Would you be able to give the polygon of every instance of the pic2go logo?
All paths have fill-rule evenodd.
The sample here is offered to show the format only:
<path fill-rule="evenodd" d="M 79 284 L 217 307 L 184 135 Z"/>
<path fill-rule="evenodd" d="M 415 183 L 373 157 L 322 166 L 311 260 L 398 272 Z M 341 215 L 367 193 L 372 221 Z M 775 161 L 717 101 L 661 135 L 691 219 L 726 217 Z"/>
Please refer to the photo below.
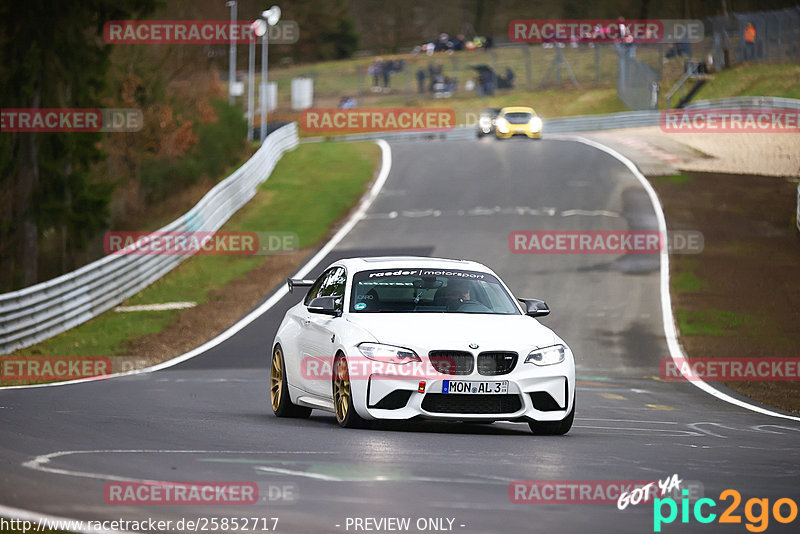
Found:
<path fill-rule="evenodd" d="M 784 524 L 790 523 L 796 519 L 798 514 L 798 504 L 790 498 L 781 498 L 774 501 L 771 508 L 769 498 L 751 498 L 744 505 L 744 515 L 748 522 L 744 525 L 749 532 L 762 532 L 766 530 L 769 524 L 770 514 L 778 522 Z M 690 523 L 690 511 L 697 522 L 706 524 L 714 521 L 718 515 L 710 511 L 718 505 L 713 499 L 705 498 L 697 500 L 692 507 L 687 496 L 689 490 L 683 490 L 684 498 L 681 499 L 681 523 L 686 524 Z M 677 519 L 679 510 L 674 498 L 656 498 L 653 503 L 654 532 L 661 532 L 661 524 L 671 524 Z M 725 501 L 731 497 L 732 502 L 719 517 L 718 522 L 738 524 L 742 523 L 742 517 L 734 514 L 742 500 L 740 492 L 732 489 L 725 489 L 719 496 L 720 501 Z M 668 515 L 664 515 L 666 506 Z"/>

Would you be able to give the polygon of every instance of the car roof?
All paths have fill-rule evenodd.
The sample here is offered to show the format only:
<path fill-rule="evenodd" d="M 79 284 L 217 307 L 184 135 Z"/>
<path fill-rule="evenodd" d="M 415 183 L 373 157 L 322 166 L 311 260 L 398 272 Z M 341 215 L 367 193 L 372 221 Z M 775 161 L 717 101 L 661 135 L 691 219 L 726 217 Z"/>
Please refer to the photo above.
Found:
<path fill-rule="evenodd" d="M 347 258 L 337 261 L 332 265 L 342 265 L 350 271 L 355 272 L 367 270 L 392 269 L 413 267 L 420 268 L 445 268 L 478 271 L 492 273 L 491 269 L 477 262 L 458 259 L 436 258 L 417 256 L 382 256 L 378 257 L 367 257 Z"/>
<path fill-rule="evenodd" d="M 506 113 L 531 113 L 531 114 L 535 113 L 534 109 L 530 107 L 514 106 L 516 107 L 506 107 L 502 108 L 501 113 L 505 114 Z"/>

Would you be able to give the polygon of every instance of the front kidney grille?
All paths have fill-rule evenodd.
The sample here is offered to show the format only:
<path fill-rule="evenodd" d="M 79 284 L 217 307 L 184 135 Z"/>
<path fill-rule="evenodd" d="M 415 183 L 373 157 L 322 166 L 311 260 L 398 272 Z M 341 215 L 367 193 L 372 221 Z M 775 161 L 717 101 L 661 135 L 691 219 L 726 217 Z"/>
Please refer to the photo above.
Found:
<path fill-rule="evenodd" d="M 440 350 L 429 352 L 429 359 L 433 367 L 440 373 L 447 375 L 468 375 L 472 373 L 474 368 L 474 357 L 472 353 L 464 351 L 455 351 Z"/>
<path fill-rule="evenodd" d="M 491 351 L 493 352 L 483 352 L 478 355 L 477 362 L 478 374 L 491 376 L 507 374 L 513 370 L 517 362 L 518 354 L 514 352 Z"/>

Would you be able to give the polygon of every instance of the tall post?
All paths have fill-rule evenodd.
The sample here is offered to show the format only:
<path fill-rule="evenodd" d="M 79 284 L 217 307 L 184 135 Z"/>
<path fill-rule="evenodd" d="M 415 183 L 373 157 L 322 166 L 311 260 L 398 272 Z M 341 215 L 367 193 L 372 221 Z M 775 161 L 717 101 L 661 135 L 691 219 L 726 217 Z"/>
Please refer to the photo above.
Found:
<path fill-rule="evenodd" d="M 251 40 L 249 44 L 249 55 L 248 78 L 248 109 L 247 118 L 248 125 L 247 140 L 251 142 L 254 138 L 253 133 L 254 111 L 254 81 L 255 59 L 255 40 Z"/>
<path fill-rule="evenodd" d="M 521 45 L 525 53 L 526 75 L 526 91 L 532 91 L 532 67 L 531 56 L 530 45 Z"/>
<path fill-rule="evenodd" d="M 235 99 L 233 93 L 233 85 L 235 82 L 236 60 L 236 41 L 233 37 L 234 28 L 236 23 L 237 13 L 237 0 L 230 0 L 226 3 L 231 9 L 230 27 L 229 31 L 231 36 L 229 50 L 229 104 L 233 106 Z"/>
<path fill-rule="evenodd" d="M 268 45 L 269 25 L 262 38 L 262 63 L 261 68 L 262 72 L 261 85 L 261 117 L 260 140 L 262 144 L 267 137 L 267 106 L 268 96 L 267 92 L 268 70 Z"/>
<path fill-rule="evenodd" d="M 600 76 L 599 77 L 600 54 L 600 43 L 594 43 L 594 83 L 598 85 Z"/>

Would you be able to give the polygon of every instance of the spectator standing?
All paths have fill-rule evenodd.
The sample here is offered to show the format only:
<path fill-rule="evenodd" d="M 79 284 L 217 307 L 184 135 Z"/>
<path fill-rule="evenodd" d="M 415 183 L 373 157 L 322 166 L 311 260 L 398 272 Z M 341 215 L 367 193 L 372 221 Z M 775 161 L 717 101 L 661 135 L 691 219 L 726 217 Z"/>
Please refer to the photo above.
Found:
<path fill-rule="evenodd" d="M 390 76 L 394 67 L 394 64 L 392 60 L 388 60 L 382 64 L 381 73 L 383 81 L 383 92 L 387 94 L 390 90 L 389 84 Z"/>
<path fill-rule="evenodd" d="M 380 84 L 380 80 L 383 72 L 383 63 L 382 58 L 378 57 L 368 68 L 368 74 L 373 78 L 372 91 L 375 92 L 381 92 Z"/>
<path fill-rule="evenodd" d="M 745 29 L 744 33 L 745 45 L 745 60 L 751 60 L 755 59 L 755 50 L 756 34 L 756 30 L 752 22 L 748 22 Z"/>

